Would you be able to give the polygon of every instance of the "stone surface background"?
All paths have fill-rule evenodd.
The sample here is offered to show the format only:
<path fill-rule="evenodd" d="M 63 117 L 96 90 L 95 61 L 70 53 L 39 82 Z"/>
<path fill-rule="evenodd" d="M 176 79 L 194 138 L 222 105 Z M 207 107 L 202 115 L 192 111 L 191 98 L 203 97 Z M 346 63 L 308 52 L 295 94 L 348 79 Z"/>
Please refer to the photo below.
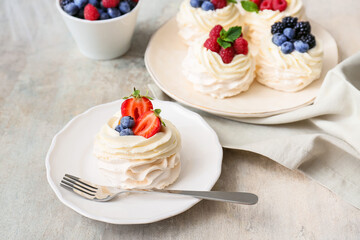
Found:
<path fill-rule="evenodd" d="M 93 106 L 118 99 L 123 96 L 134 86 L 146 91 L 146 85 L 152 81 L 144 65 L 143 56 L 150 36 L 177 11 L 180 0 L 144 0 L 131 49 L 124 57 L 110 61 L 93 61 L 82 56 L 78 50 L 55 7 L 54 0 L 1 0 L 0 5 L 0 172 L 0 239 L 360 239 L 360 210 L 353 207 L 320 185 L 298 173 L 289 170 L 266 158 L 249 152 L 225 150 L 222 175 L 213 189 L 231 191 L 251 191 L 259 194 L 260 202 L 255 206 L 244 206 L 206 201 L 202 201 L 191 209 L 175 217 L 151 224 L 121 226 L 90 220 L 65 207 L 56 197 L 47 183 L 44 160 L 52 138 L 71 118 Z M 334 36 L 339 46 L 340 59 L 344 59 L 360 50 L 360 0 L 304 0 L 308 16 L 322 25 Z"/>

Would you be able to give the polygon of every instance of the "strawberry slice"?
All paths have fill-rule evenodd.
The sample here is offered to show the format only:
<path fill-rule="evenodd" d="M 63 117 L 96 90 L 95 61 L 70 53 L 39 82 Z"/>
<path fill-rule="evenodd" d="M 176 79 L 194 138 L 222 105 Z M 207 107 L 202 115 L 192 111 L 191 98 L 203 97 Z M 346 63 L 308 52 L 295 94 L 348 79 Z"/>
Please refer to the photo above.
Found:
<path fill-rule="evenodd" d="M 134 135 L 142 136 L 146 138 L 150 138 L 151 137 L 160 131 L 162 123 L 165 127 L 165 125 L 161 120 L 160 116 L 159 115 L 161 111 L 160 109 L 154 109 L 156 110 L 151 110 L 146 112 L 139 117 L 135 124 L 133 128 Z"/>
<path fill-rule="evenodd" d="M 140 95 L 140 91 L 135 88 L 134 87 L 134 92 L 129 96 L 131 97 L 125 97 L 126 100 L 122 103 L 121 108 L 121 112 L 122 116 L 131 116 L 135 121 L 144 113 L 148 111 L 153 109 L 153 106 L 150 100 L 151 98 L 147 96 L 142 96 Z"/>

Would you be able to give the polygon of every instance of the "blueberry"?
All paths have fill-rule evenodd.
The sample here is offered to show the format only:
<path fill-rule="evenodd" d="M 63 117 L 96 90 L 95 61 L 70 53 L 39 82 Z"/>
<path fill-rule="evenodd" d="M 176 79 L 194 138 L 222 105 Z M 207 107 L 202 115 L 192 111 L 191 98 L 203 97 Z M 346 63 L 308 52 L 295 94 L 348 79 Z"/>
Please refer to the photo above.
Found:
<path fill-rule="evenodd" d="M 309 49 L 309 44 L 307 44 L 307 43 L 300 40 L 296 41 L 294 43 L 295 50 L 301 53 L 304 53 L 308 51 Z"/>
<path fill-rule="evenodd" d="M 287 39 L 285 35 L 278 33 L 277 33 L 273 35 L 272 41 L 275 45 L 280 46 L 285 42 L 287 41 Z"/>
<path fill-rule="evenodd" d="M 202 1 L 200 0 L 190 0 L 190 4 L 193 8 L 197 8 L 201 7 L 202 3 Z"/>
<path fill-rule="evenodd" d="M 110 16 L 105 12 L 104 12 L 100 14 L 100 19 L 103 20 L 110 19 Z"/>
<path fill-rule="evenodd" d="M 107 11 L 108 15 L 112 18 L 115 18 L 121 16 L 121 15 L 120 11 L 116 8 L 108 8 Z"/>
<path fill-rule="evenodd" d="M 97 8 L 98 11 L 101 17 L 101 14 L 108 12 L 107 11 L 101 8 Z"/>
<path fill-rule="evenodd" d="M 138 4 L 134 1 L 132 0 L 125 0 L 127 1 L 129 5 L 131 10 Z"/>
<path fill-rule="evenodd" d="M 115 129 L 117 131 L 120 133 L 124 128 L 120 125 L 120 124 L 116 126 Z"/>
<path fill-rule="evenodd" d="M 202 9 L 206 11 L 213 10 L 215 9 L 214 5 L 209 1 L 204 1 L 201 6 Z"/>
<path fill-rule="evenodd" d="M 74 3 L 70 3 L 64 6 L 64 11 L 70 15 L 74 16 L 78 13 L 79 9 Z"/>
<path fill-rule="evenodd" d="M 126 13 L 130 12 L 131 8 L 130 10 L 130 5 L 127 3 L 129 2 L 123 1 L 121 3 L 120 1 L 119 8 L 119 9 L 122 14 L 126 14 Z"/>
<path fill-rule="evenodd" d="M 125 128 L 131 128 L 133 127 L 135 123 L 134 119 L 130 116 L 125 116 L 121 118 L 120 122 L 122 127 Z"/>
<path fill-rule="evenodd" d="M 74 1 L 72 0 L 61 0 L 60 3 L 60 4 L 62 8 L 66 5 Z"/>
<path fill-rule="evenodd" d="M 294 51 L 294 47 L 293 43 L 292 43 L 288 41 L 284 42 L 281 46 L 281 51 L 285 54 L 289 54 Z"/>
<path fill-rule="evenodd" d="M 76 17 L 83 19 L 84 19 L 84 8 L 80 9 L 78 13 L 77 12 Z"/>
<path fill-rule="evenodd" d="M 85 7 L 85 6 L 88 2 L 88 0 L 74 0 L 74 2 L 80 9 Z"/>
<path fill-rule="evenodd" d="M 296 34 L 295 30 L 291 28 L 285 28 L 283 32 L 283 33 L 289 40 L 294 39 L 294 38 Z"/>
<path fill-rule="evenodd" d="M 88 4 L 89 3 L 95 7 L 100 7 L 100 4 L 98 0 L 88 0 Z"/>
<path fill-rule="evenodd" d="M 123 129 L 120 133 L 120 136 L 125 136 L 134 135 L 133 131 L 129 128 L 125 128 L 127 129 Z"/>

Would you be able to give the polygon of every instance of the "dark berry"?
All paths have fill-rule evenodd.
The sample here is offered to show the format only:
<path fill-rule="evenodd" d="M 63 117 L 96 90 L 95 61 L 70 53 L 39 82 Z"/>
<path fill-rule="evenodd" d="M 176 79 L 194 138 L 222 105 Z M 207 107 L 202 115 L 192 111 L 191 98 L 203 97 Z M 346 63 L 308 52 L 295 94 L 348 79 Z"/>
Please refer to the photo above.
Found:
<path fill-rule="evenodd" d="M 125 14 L 131 11 L 130 5 L 127 3 L 129 2 L 123 1 L 121 3 L 120 1 L 119 8 L 120 12 L 123 14 Z"/>
<path fill-rule="evenodd" d="M 285 29 L 284 24 L 281 22 L 278 22 L 274 23 L 271 27 L 271 33 L 274 34 L 278 33 L 282 34 L 284 29 Z"/>
<path fill-rule="evenodd" d="M 293 52 L 294 50 L 294 44 L 291 42 L 288 41 L 284 42 L 281 46 L 281 51 L 285 54 L 289 54 Z"/>
<path fill-rule="evenodd" d="M 309 45 L 306 43 L 300 40 L 298 40 L 294 42 L 294 44 L 295 50 L 301 53 L 304 53 L 308 51 L 309 49 Z"/>
<path fill-rule="evenodd" d="M 298 22 L 295 27 L 294 29 L 296 32 L 296 33 L 297 38 L 301 38 L 299 37 L 310 34 L 311 30 L 311 26 L 309 22 Z"/>
<path fill-rule="evenodd" d="M 293 17 L 287 16 L 289 17 L 286 17 L 282 19 L 282 23 L 284 24 L 284 28 L 294 28 L 296 26 L 298 19 L 299 18 Z"/>
<path fill-rule="evenodd" d="M 124 128 L 120 125 L 120 124 L 116 126 L 115 129 L 116 131 L 120 133 Z"/>
<path fill-rule="evenodd" d="M 126 0 L 126 3 L 127 1 L 131 9 L 133 9 L 137 4 L 138 3 L 132 0 Z"/>
<path fill-rule="evenodd" d="M 278 33 L 277 33 L 273 35 L 272 40 L 272 41 L 275 45 L 280 46 L 285 42 L 288 41 L 287 37 L 285 35 Z"/>
<path fill-rule="evenodd" d="M 127 128 L 131 128 L 133 127 L 135 123 L 134 119 L 130 116 L 125 116 L 123 117 L 122 117 L 120 121 L 121 125 L 124 129 Z"/>
<path fill-rule="evenodd" d="M 62 0 L 61 2 L 60 0 L 60 5 L 62 8 L 66 5 L 70 3 L 73 3 L 73 0 Z"/>
<path fill-rule="evenodd" d="M 201 7 L 204 11 L 215 10 L 215 8 L 213 4 L 209 1 L 204 1 L 201 6 Z"/>
<path fill-rule="evenodd" d="M 127 129 L 123 129 L 120 133 L 120 136 L 129 136 L 134 135 L 133 131 L 129 128 L 125 128 Z"/>
<path fill-rule="evenodd" d="M 74 16 L 78 13 L 79 9 L 75 3 L 71 2 L 73 3 L 70 3 L 64 6 L 64 11 L 70 15 Z"/>
<path fill-rule="evenodd" d="M 290 28 L 285 28 L 283 32 L 284 35 L 290 40 L 294 39 L 296 35 L 296 33 L 294 29 Z"/>
<path fill-rule="evenodd" d="M 303 36 L 299 39 L 302 41 L 308 44 L 309 45 L 309 49 L 311 49 L 315 47 L 316 46 L 316 42 L 315 38 L 312 34 L 308 34 L 308 35 Z"/>

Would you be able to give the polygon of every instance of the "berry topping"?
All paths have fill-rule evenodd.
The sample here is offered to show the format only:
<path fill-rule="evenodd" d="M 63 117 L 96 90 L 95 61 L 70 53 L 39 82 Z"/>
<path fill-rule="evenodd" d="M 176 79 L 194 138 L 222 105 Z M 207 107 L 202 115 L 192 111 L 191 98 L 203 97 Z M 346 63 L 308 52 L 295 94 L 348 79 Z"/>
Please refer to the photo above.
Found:
<path fill-rule="evenodd" d="M 289 54 L 294 51 L 294 46 L 292 42 L 288 41 L 284 42 L 281 46 L 281 51 L 285 54 Z"/>
<path fill-rule="evenodd" d="M 74 3 L 72 2 L 64 6 L 64 11 L 70 15 L 74 16 L 78 13 L 79 9 L 77 5 Z"/>
<path fill-rule="evenodd" d="M 211 2 L 214 6 L 215 9 L 219 9 L 223 8 L 227 6 L 227 0 L 211 0 Z"/>
<path fill-rule="evenodd" d="M 266 0 L 262 1 L 262 2 L 260 6 L 260 9 L 261 11 L 266 10 L 273 10 L 272 1 L 273 0 Z"/>
<path fill-rule="evenodd" d="M 273 0 L 272 3 L 272 8 L 274 11 L 279 10 L 281 12 L 285 10 L 286 10 L 287 6 L 287 1 L 285 0 Z"/>
<path fill-rule="evenodd" d="M 73 0 L 62 0 L 61 2 L 60 0 L 60 5 L 62 8 L 66 5 L 68 5 L 68 4 L 73 2 Z"/>
<path fill-rule="evenodd" d="M 153 106 L 150 100 L 151 98 L 147 96 L 144 96 L 140 95 L 140 91 L 135 88 L 134 87 L 134 92 L 129 97 L 125 97 L 126 100 L 122 103 L 121 108 L 121 112 L 122 116 L 131 116 L 135 121 L 144 113 L 148 111 L 153 109 Z"/>
<path fill-rule="evenodd" d="M 103 20 L 110 19 L 110 15 L 109 17 L 108 13 L 104 12 L 102 14 L 101 12 L 100 19 Z"/>
<path fill-rule="evenodd" d="M 284 35 L 290 40 L 294 39 L 294 38 L 296 34 L 295 35 L 295 30 L 292 28 L 285 28 L 283 32 Z"/>
<path fill-rule="evenodd" d="M 126 128 L 120 131 L 120 136 L 129 136 L 134 135 L 133 129 L 132 131 L 130 128 Z"/>
<path fill-rule="evenodd" d="M 296 26 L 298 19 L 299 18 L 293 17 L 287 16 L 289 17 L 285 17 L 282 19 L 282 23 L 283 23 L 285 28 L 294 28 Z"/>
<path fill-rule="evenodd" d="M 299 39 L 301 40 L 309 45 L 309 49 L 311 49 L 315 47 L 316 46 L 316 42 L 315 38 L 312 34 L 308 34 L 308 35 L 303 36 Z"/>
<path fill-rule="evenodd" d="M 217 54 L 220 50 L 220 46 L 217 41 L 217 38 L 209 38 L 205 41 L 204 46 L 204 47 L 214 52 L 217 52 Z"/>
<path fill-rule="evenodd" d="M 100 7 L 100 4 L 98 0 L 89 0 L 88 3 L 96 7 Z"/>
<path fill-rule="evenodd" d="M 294 44 L 295 50 L 301 53 L 304 53 L 308 51 L 309 49 L 309 45 L 306 43 L 300 40 L 298 40 L 294 42 Z"/>
<path fill-rule="evenodd" d="M 202 1 L 198 0 L 190 0 L 190 4 L 193 8 L 197 8 L 201 7 Z"/>
<path fill-rule="evenodd" d="M 255 3 L 258 7 L 259 9 L 262 2 L 262 0 L 249 0 Z"/>
<path fill-rule="evenodd" d="M 298 22 L 294 29 L 296 32 L 297 37 L 300 38 L 302 36 L 304 36 L 310 34 L 311 30 L 311 26 L 309 22 Z"/>
<path fill-rule="evenodd" d="M 247 40 L 243 39 L 245 38 L 240 37 L 236 39 L 233 45 L 234 49 L 236 54 L 240 54 L 247 55 L 248 53 L 248 44 Z"/>
<path fill-rule="evenodd" d="M 115 129 L 117 131 L 120 133 L 124 128 L 120 125 L 120 124 L 116 126 Z"/>
<path fill-rule="evenodd" d="M 204 1 L 201 6 L 201 7 L 204 11 L 215 10 L 215 8 L 213 4 L 209 1 Z"/>
<path fill-rule="evenodd" d="M 90 4 L 87 4 L 84 9 L 84 15 L 85 19 L 92 21 L 95 20 L 99 19 L 100 15 L 97 9 L 97 8 Z"/>
<path fill-rule="evenodd" d="M 216 38 L 220 37 L 220 33 L 223 28 L 221 25 L 217 25 L 213 27 L 209 34 L 210 38 Z"/>
<path fill-rule="evenodd" d="M 102 5 L 106 8 L 114 8 L 118 6 L 120 1 L 121 0 L 102 0 Z"/>
<path fill-rule="evenodd" d="M 284 24 L 281 22 L 278 22 L 274 23 L 271 27 L 271 34 L 282 33 L 283 33 L 284 29 L 285 29 Z"/>
<path fill-rule="evenodd" d="M 142 114 L 136 122 L 134 128 L 133 126 L 133 131 L 135 135 L 144 136 L 142 137 L 149 138 L 151 137 L 160 131 L 161 127 L 161 123 L 162 123 L 160 118 L 159 115 L 161 111 L 160 109 L 154 109 L 156 110 L 151 110 L 146 112 Z"/>
<path fill-rule="evenodd" d="M 234 47 L 229 47 L 227 48 L 221 48 L 220 52 L 219 53 L 224 63 L 226 64 L 230 63 L 233 59 L 235 55 L 235 52 Z"/>
<path fill-rule="evenodd" d="M 275 45 L 280 46 L 285 42 L 288 41 L 287 37 L 284 35 L 280 33 L 277 33 L 273 35 L 272 41 Z"/>
<path fill-rule="evenodd" d="M 86 0 L 74 0 L 75 5 L 77 5 L 80 10 L 82 8 L 85 7 L 85 5 L 89 2 Z"/>
<path fill-rule="evenodd" d="M 116 8 L 108 8 L 107 11 L 108 15 L 112 18 L 115 18 L 121 16 L 121 12 Z"/>
<path fill-rule="evenodd" d="M 128 2 L 124 1 L 122 1 L 119 6 L 119 9 L 122 14 L 126 14 L 126 13 L 130 12 L 131 8 L 130 10 L 130 4 L 129 6 Z"/>
<path fill-rule="evenodd" d="M 135 122 L 134 118 L 133 118 L 130 116 L 123 116 L 120 120 L 121 127 L 124 128 L 132 128 L 134 126 Z"/>

